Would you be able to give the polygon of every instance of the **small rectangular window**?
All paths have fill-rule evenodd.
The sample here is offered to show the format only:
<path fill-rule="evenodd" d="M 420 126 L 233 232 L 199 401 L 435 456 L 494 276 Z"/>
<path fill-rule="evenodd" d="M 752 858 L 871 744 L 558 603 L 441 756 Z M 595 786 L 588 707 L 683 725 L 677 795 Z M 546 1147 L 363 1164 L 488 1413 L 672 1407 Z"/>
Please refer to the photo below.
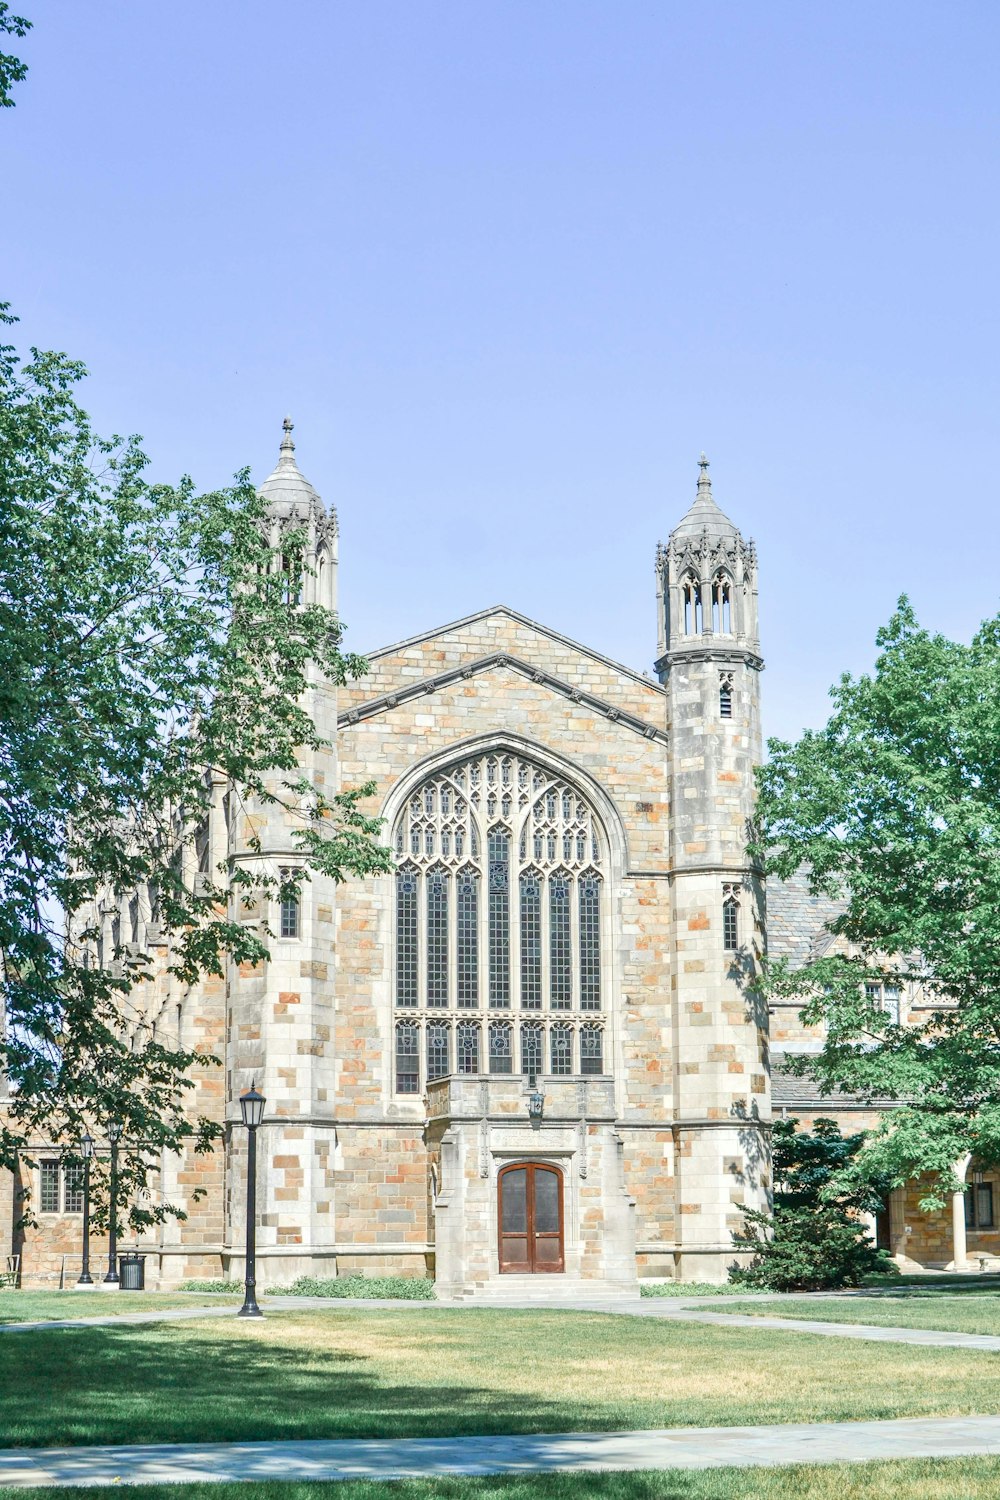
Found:
<path fill-rule="evenodd" d="M 730 895 L 725 898 L 723 905 L 723 946 L 726 951 L 737 951 L 739 947 L 739 903 L 735 895 Z"/>
<path fill-rule="evenodd" d="M 720 717 L 726 719 L 732 719 L 732 686 L 724 681 L 720 687 L 719 700 L 719 707 Z"/>
<path fill-rule="evenodd" d="M 84 1205 L 84 1193 L 83 1189 L 84 1173 L 84 1167 L 82 1162 L 73 1162 L 67 1164 L 64 1170 L 64 1212 L 69 1213 L 82 1213 Z"/>
<path fill-rule="evenodd" d="M 601 1027 L 585 1025 L 580 1030 L 581 1075 L 600 1075 L 603 1071 L 603 1037 Z"/>
<path fill-rule="evenodd" d="M 427 1076 L 428 1082 L 446 1076 L 449 1072 L 449 1027 L 446 1022 L 428 1021 L 426 1029 L 426 1044 Z"/>
<path fill-rule="evenodd" d="M 977 1227 L 981 1229 L 994 1227 L 993 1197 L 993 1187 L 991 1183 L 980 1183 L 975 1185 Z"/>
<path fill-rule="evenodd" d="M 572 1030 L 567 1026 L 556 1025 L 552 1027 L 550 1034 L 550 1070 L 553 1075 L 572 1075 Z"/>
<path fill-rule="evenodd" d="M 396 1028 L 396 1092 L 402 1094 L 419 1094 L 419 1028 L 415 1022 L 400 1022 Z"/>
<path fill-rule="evenodd" d="M 289 892 L 282 896 L 280 903 L 280 935 L 282 939 L 289 939 L 298 938 L 300 934 L 300 902 L 297 894 Z M 296 873 L 291 870 L 281 870 L 281 876 L 283 881 L 292 877 Z"/>
<path fill-rule="evenodd" d="M 60 1163 L 56 1160 L 45 1160 L 40 1163 L 40 1179 L 39 1206 L 40 1212 L 53 1214 L 60 1212 Z"/>
<path fill-rule="evenodd" d="M 493 1074 L 511 1074 L 513 1069 L 512 1046 L 512 1027 L 507 1023 L 492 1023 L 489 1028 L 489 1071 Z"/>
<path fill-rule="evenodd" d="M 966 1228 L 975 1228 L 975 1205 L 972 1187 L 966 1187 L 964 1195 L 964 1212 Z"/>
<path fill-rule="evenodd" d="M 457 1029 L 457 1071 L 462 1074 L 478 1074 L 480 1067 L 480 1028 L 477 1022 L 460 1022 Z"/>

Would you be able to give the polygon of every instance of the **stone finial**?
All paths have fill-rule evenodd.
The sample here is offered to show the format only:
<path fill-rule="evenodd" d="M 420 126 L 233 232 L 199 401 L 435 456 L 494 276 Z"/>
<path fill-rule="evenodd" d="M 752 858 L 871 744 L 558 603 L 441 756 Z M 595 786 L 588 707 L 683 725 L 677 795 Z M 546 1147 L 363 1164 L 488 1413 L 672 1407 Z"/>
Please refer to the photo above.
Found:
<path fill-rule="evenodd" d="M 280 451 L 282 456 L 286 455 L 290 456 L 294 453 L 295 445 L 291 436 L 294 426 L 291 417 L 286 415 L 282 422 L 283 431 L 283 435 L 280 447 Z"/>
<path fill-rule="evenodd" d="M 709 461 L 705 453 L 702 452 L 698 461 L 700 472 L 698 480 L 698 490 L 703 493 L 711 493 L 711 479 L 709 473 Z"/>

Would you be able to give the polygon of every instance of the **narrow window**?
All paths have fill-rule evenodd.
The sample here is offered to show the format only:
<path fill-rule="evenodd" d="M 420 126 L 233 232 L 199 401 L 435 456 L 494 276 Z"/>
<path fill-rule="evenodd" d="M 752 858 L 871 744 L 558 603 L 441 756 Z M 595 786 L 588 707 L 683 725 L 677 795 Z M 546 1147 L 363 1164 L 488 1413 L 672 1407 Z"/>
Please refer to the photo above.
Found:
<path fill-rule="evenodd" d="M 509 903 L 509 836 L 503 829 L 493 829 L 488 836 L 489 893 L 489 996 L 491 1007 L 508 1008 L 510 1003 Z"/>
<path fill-rule="evenodd" d="M 735 952 L 739 947 L 739 900 L 730 887 L 730 893 L 725 897 L 723 905 L 723 945 L 725 950 Z"/>
<path fill-rule="evenodd" d="M 543 1057 L 542 1026 L 538 1023 L 531 1022 L 521 1025 L 521 1072 L 529 1077 L 536 1076 L 543 1071 Z"/>
<path fill-rule="evenodd" d="M 542 1005 L 541 961 L 541 885 L 539 877 L 533 873 L 525 873 L 520 879 L 521 1007 L 526 1010 L 539 1010 Z"/>
<path fill-rule="evenodd" d="M 981 1229 L 993 1228 L 994 1224 L 993 1195 L 993 1187 L 991 1183 L 977 1183 L 975 1186 L 977 1227 Z"/>
<path fill-rule="evenodd" d="M 733 697 L 732 678 L 731 674 L 725 674 L 720 678 L 719 701 L 720 718 L 731 719 L 733 714 Z"/>
<path fill-rule="evenodd" d="M 562 1023 L 552 1026 L 550 1033 L 550 1072 L 555 1075 L 568 1075 L 572 1073 L 572 1031 L 570 1026 Z"/>
<path fill-rule="evenodd" d="M 402 1094 L 415 1094 L 419 1092 L 419 1027 L 415 1021 L 402 1021 L 397 1023 L 395 1035 L 396 1049 L 396 1092 Z"/>
<path fill-rule="evenodd" d="M 549 887 L 550 905 L 550 1004 L 553 1009 L 570 1009 L 572 999 L 571 944 L 571 924 L 569 900 L 569 881 L 564 875 L 551 876 Z"/>
<path fill-rule="evenodd" d="M 444 1008 L 448 1006 L 448 877 L 443 871 L 432 871 L 427 878 L 427 1003 L 429 1007 Z"/>
<path fill-rule="evenodd" d="M 69 1213 L 82 1213 L 84 1204 L 84 1166 L 82 1162 L 73 1162 L 65 1164 L 64 1173 L 64 1212 Z"/>
<path fill-rule="evenodd" d="M 970 1186 L 965 1188 L 964 1197 L 964 1210 L 965 1224 L 967 1229 L 975 1228 L 975 1210 L 974 1189 Z"/>
<path fill-rule="evenodd" d="M 281 896 L 280 905 L 280 935 L 282 939 L 291 939 L 299 937 L 300 925 L 300 906 L 298 894 L 294 892 L 286 892 Z M 284 868 L 281 872 L 281 878 L 284 883 L 294 877 L 297 872 Z"/>
<path fill-rule="evenodd" d="M 42 1213 L 58 1213 L 60 1209 L 60 1162 L 53 1160 L 45 1160 L 40 1163 L 40 1181 L 39 1208 Z"/>
<path fill-rule="evenodd" d="M 428 1082 L 446 1076 L 449 1072 L 449 1026 L 447 1022 L 434 1020 L 427 1023 L 426 1032 L 426 1075 Z"/>
<path fill-rule="evenodd" d="M 895 985 L 884 985 L 882 1005 L 891 1025 L 900 1025 L 900 988 Z"/>
<path fill-rule="evenodd" d="M 397 873 L 397 943 L 396 966 L 396 1004 L 402 1007 L 415 1007 L 418 1002 L 417 913 L 417 873 L 410 869 L 403 869 Z"/>
<path fill-rule="evenodd" d="M 599 1010 L 601 1006 L 600 963 L 600 880 L 595 876 L 587 875 L 581 878 L 579 885 L 580 967 L 580 1005 L 582 1010 Z"/>
<path fill-rule="evenodd" d="M 603 1035 L 601 1027 L 593 1024 L 584 1024 L 580 1031 L 580 1055 L 581 1073 L 585 1075 L 594 1075 L 603 1073 Z"/>
<path fill-rule="evenodd" d="M 477 1008 L 479 1001 L 478 966 L 478 876 L 475 871 L 467 870 L 459 875 L 457 885 L 457 1003 L 459 1008 Z"/>
<path fill-rule="evenodd" d="M 457 1028 L 457 1071 L 461 1074 L 477 1074 L 480 1070 L 480 1027 L 477 1021 L 460 1021 Z"/>
<path fill-rule="evenodd" d="M 512 1028 L 509 1022 L 494 1021 L 489 1025 L 489 1071 L 493 1074 L 511 1074 L 513 1065 L 512 1054 Z"/>

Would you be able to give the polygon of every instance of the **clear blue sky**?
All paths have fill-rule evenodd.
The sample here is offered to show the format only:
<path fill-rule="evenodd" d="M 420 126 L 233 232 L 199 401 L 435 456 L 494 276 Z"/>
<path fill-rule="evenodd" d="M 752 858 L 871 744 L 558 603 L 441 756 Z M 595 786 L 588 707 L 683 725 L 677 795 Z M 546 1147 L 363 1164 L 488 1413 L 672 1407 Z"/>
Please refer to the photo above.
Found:
<path fill-rule="evenodd" d="M 875 631 L 905 589 L 928 624 L 963 637 L 998 607 L 1000 7 L 993 1 L 858 0 L 834 4 L 691 0 L 176 0 L 171 4 L 20 0 L 36 27 L 21 49 L 32 71 L 0 123 L 0 290 L 21 316 L 19 340 L 68 349 L 92 369 L 86 400 L 103 430 L 142 432 L 159 478 L 188 472 L 209 487 L 247 463 L 261 479 L 274 464 L 284 412 L 294 415 L 301 468 L 341 513 L 341 605 L 355 649 L 370 648 L 502 601 L 637 668 L 655 655 L 653 551 L 693 498 L 698 450 L 709 452 L 718 501 L 760 546 L 767 730 L 788 735 L 826 718 L 828 684 L 871 661 Z"/>

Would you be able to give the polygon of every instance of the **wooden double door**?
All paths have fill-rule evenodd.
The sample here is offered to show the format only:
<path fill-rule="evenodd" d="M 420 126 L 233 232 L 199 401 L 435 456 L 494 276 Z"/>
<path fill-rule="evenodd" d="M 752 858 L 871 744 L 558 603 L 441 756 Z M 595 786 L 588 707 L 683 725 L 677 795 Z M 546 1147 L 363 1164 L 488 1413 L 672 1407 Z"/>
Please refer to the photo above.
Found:
<path fill-rule="evenodd" d="M 510 1273 L 555 1273 L 564 1271 L 563 1181 L 561 1171 L 539 1162 L 505 1166 L 498 1174 L 499 1271 Z"/>

